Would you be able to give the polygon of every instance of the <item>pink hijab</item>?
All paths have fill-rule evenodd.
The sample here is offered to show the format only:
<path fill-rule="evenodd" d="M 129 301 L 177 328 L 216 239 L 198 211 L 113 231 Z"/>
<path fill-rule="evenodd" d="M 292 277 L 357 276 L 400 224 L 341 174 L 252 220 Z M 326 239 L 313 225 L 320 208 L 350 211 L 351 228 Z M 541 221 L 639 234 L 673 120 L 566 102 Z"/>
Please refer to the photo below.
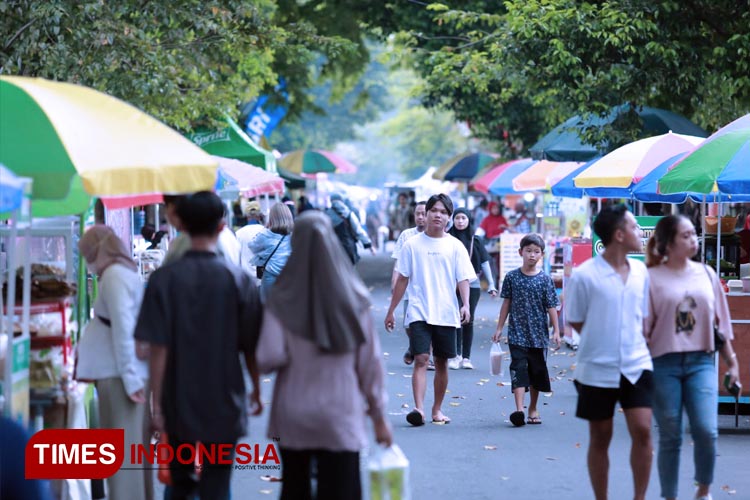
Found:
<path fill-rule="evenodd" d="M 137 267 L 125 245 L 110 227 L 103 225 L 95 225 L 88 229 L 79 241 L 78 246 L 81 254 L 89 264 L 92 271 L 98 275 L 101 276 L 106 269 L 113 264 L 118 263 L 126 266 L 134 271 L 137 271 Z"/>

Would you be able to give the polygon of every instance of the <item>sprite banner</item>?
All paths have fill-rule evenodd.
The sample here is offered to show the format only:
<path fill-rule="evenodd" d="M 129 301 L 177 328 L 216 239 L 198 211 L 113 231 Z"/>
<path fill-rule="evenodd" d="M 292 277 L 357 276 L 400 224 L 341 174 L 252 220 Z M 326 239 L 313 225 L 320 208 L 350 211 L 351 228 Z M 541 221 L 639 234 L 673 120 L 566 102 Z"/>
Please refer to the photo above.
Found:
<path fill-rule="evenodd" d="M 628 255 L 631 257 L 643 261 L 645 258 L 646 247 L 648 242 L 654 231 L 656 225 L 662 217 L 660 216 L 636 216 L 635 218 L 642 232 L 642 248 L 640 252 L 634 252 Z M 600 238 L 594 232 L 592 235 L 592 256 L 594 257 L 603 252 L 604 248 Z"/>

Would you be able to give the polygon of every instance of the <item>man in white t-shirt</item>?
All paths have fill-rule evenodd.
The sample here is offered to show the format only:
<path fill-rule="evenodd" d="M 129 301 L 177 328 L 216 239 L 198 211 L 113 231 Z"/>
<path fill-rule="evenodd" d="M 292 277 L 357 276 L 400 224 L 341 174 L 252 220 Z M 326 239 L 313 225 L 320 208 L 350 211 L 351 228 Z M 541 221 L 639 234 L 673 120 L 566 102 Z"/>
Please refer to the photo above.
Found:
<path fill-rule="evenodd" d="M 391 282 L 391 293 L 393 293 L 399 274 L 397 270 L 397 262 L 404 243 L 410 238 L 423 232 L 425 228 L 426 216 L 426 210 L 425 208 L 426 202 L 421 201 L 415 204 L 414 211 L 415 227 L 407 229 L 400 234 L 396 242 L 391 256 L 394 261 L 394 265 Z M 404 354 L 403 359 L 406 365 L 410 365 L 414 360 L 411 350 L 407 348 L 407 350 Z M 404 302 L 404 317 L 406 320 L 406 311 L 408 307 L 408 295 Z M 406 321 L 404 325 L 407 336 L 409 335 L 409 328 Z"/>
<path fill-rule="evenodd" d="M 385 322 L 386 329 L 391 332 L 395 325 L 394 311 L 408 287 L 409 304 L 406 313 L 406 322 L 410 329 L 410 349 L 415 358 L 412 385 L 416 407 L 405 417 L 410 424 L 417 426 L 425 424 L 423 404 L 426 390 L 426 374 L 431 344 L 436 372 L 434 383 L 434 403 L 432 407 L 432 422 L 446 424 L 451 420 L 441 412 L 441 407 L 448 383 L 448 371 L 447 360 L 456 356 L 456 328 L 470 320 L 469 301 L 469 282 L 477 277 L 463 243 L 444 232 L 453 211 L 453 204 L 446 194 L 438 194 L 430 197 L 426 204 L 426 224 L 424 232 L 407 240 L 402 249 L 397 262 L 398 276 Z M 457 286 L 464 305 L 459 308 L 455 293 Z"/>
<path fill-rule="evenodd" d="M 653 366 L 643 332 L 644 321 L 648 314 L 648 273 L 643 262 L 627 258 L 628 253 L 642 251 L 641 231 L 633 215 L 622 205 L 603 209 L 594 220 L 594 231 L 600 237 L 605 248 L 604 254 L 594 257 L 576 269 L 565 289 L 565 316 L 570 325 L 581 334 L 575 376 L 578 393 L 577 416 L 589 421 L 590 439 L 587 465 L 596 500 L 607 499 L 609 459 L 608 449 L 612 436 L 615 405 L 618 401 L 624 412 L 632 442 L 630 460 L 634 482 L 634 500 L 643 500 L 648 486 L 652 460 L 652 444 L 651 437 Z"/>

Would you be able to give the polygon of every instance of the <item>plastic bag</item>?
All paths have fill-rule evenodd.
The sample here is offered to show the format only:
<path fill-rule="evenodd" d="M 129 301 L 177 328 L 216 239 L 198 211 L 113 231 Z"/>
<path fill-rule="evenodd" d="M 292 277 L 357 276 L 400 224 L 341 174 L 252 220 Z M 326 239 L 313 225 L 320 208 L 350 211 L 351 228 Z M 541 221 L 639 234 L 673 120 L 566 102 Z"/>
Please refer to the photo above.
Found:
<path fill-rule="evenodd" d="M 390 448 L 379 447 L 369 461 L 368 467 L 370 475 L 370 500 L 410 500 L 409 473 L 409 462 L 403 452 L 398 445 L 393 444 Z"/>
<path fill-rule="evenodd" d="M 500 375 L 502 371 L 502 360 L 505 353 L 503 351 L 500 342 L 494 342 L 490 350 L 490 375 Z"/>

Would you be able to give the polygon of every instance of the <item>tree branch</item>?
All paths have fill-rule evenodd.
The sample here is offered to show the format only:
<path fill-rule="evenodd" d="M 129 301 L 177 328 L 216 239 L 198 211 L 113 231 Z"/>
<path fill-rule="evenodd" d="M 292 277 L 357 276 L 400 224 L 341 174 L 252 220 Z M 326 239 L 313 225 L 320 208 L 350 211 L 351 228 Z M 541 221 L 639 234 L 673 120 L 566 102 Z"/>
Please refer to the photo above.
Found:
<path fill-rule="evenodd" d="M 36 21 L 37 21 L 38 18 L 34 18 L 19 29 L 6 43 L 4 47 L 4 49 L 8 49 L 17 38 Z"/>

